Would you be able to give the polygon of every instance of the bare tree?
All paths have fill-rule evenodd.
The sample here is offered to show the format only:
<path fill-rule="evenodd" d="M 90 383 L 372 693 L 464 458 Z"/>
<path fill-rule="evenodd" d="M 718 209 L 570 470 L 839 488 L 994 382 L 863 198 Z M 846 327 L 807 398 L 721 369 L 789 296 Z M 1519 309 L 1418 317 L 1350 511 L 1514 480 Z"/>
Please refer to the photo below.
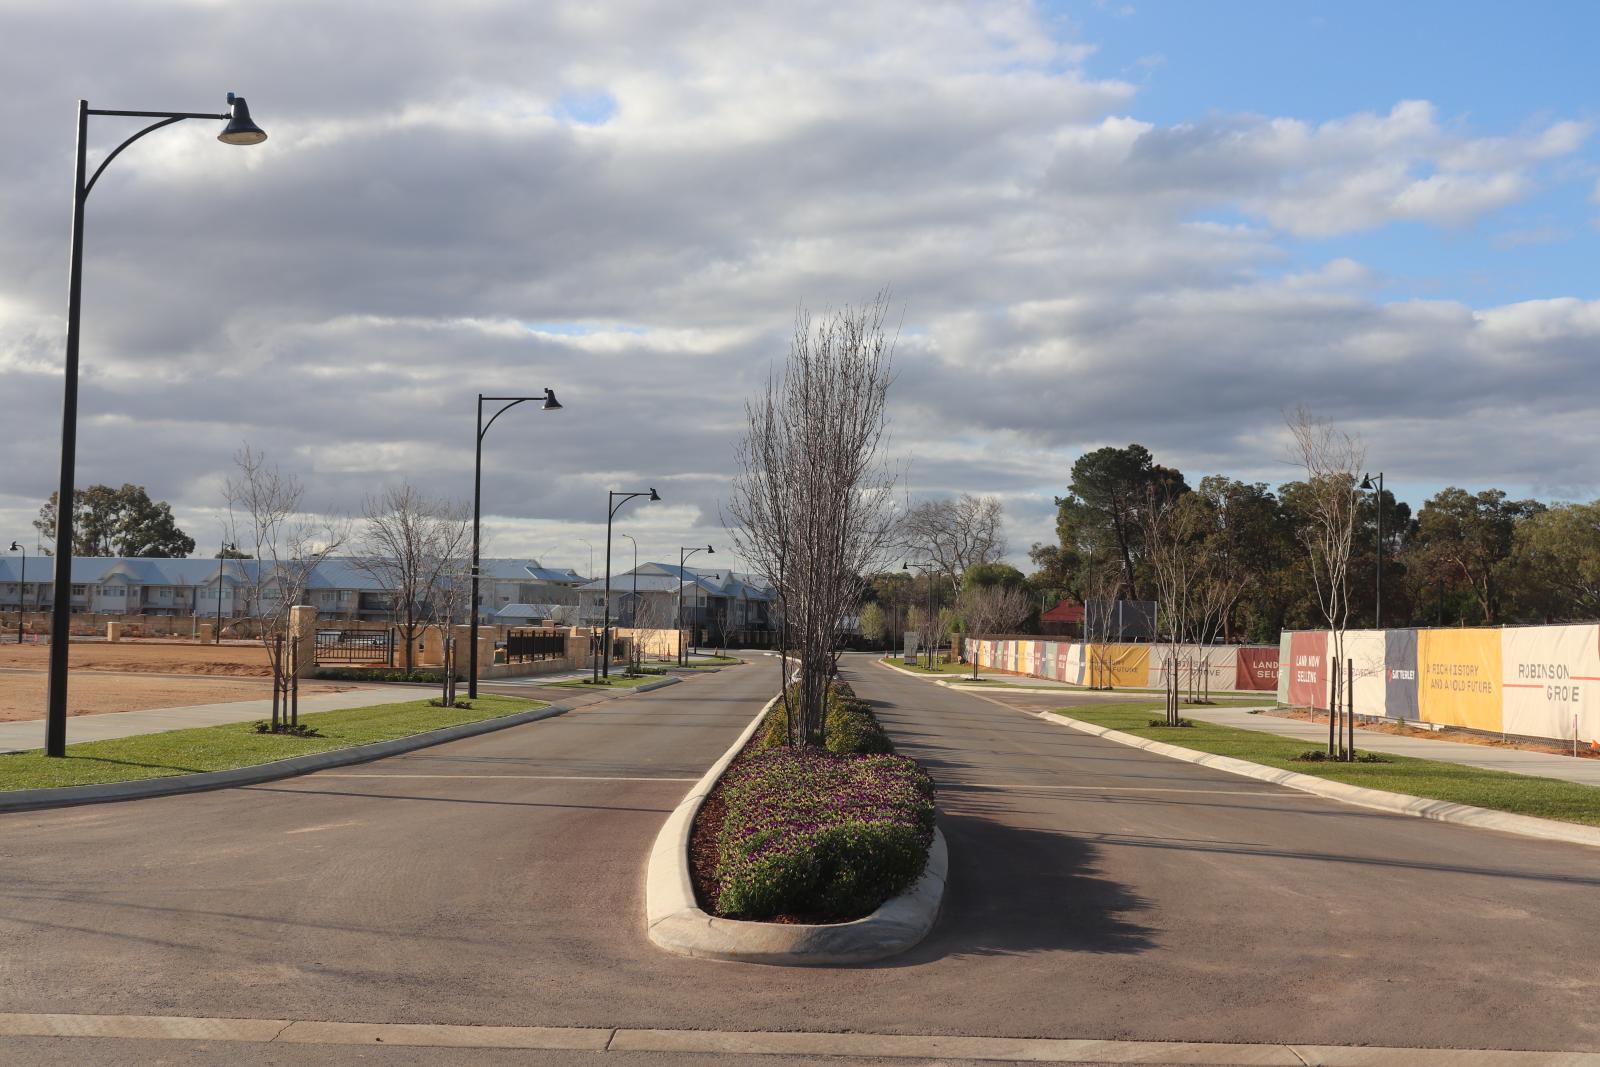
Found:
<path fill-rule="evenodd" d="M 1198 510 L 1186 499 L 1158 499 L 1153 488 L 1150 501 L 1141 514 L 1146 554 L 1156 595 L 1157 610 L 1166 628 L 1165 670 L 1167 695 L 1166 721 L 1169 726 L 1179 726 L 1178 686 L 1182 645 L 1195 626 L 1196 590 L 1201 558 L 1195 542 L 1200 529 Z"/>
<path fill-rule="evenodd" d="M 925 502 L 910 510 L 902 520 L 901 529 L 906 547 L 932 564 L 958 587 L 970 566 L 999 561 L 1006 552 L 1001 501 L 996 497 L 965 494 L 958 498 Z"/>
<path fill-rule="evenodd" d="M 414 666 L 414 650 L 418 634 L 428 625 L 432 602 L 442 596 L 451 565 L 470 535 L 470 512 L 464 504 L 428 499 L 409 484 L 400 484 L 365 500 L 365 520 L 354 565 L 372 578 L 388 595 L 391 617 L 405 643 L 404 668 L 409 671 Z"/>
<path fill-rule="evenodd" d="M 893 341 L 883 332 L 888 300 L 882 293 L 871 306 L 836 311 L 815 322 L 804 310 L 799 314 L 786 364 L 747 407 L 748 430 L 737 448 L 738 469 L 730 505 L 737 551 L 773 584 L 780 623 L 778 634 L 784 701 L 793 746 L 820 744 L 825 726 L 826 692 L 841 644 L 842 622 L 861 603 L 866 576 L 886 564 L 896 520 L 891 497 L 894 479 L 881 462 Z M 788 685 L 794 660 L 798 660 L 798 684 Z"/>
<path fill-rule="evenodd" d="M 1120 562 L 1108 559 L 1090 565 L 1084 578 L 1085 600 L 1084 635 L 1088 659 L 1086 667 L 1089 689 L 1113 689 L 1113 669 L 1111 641 L 1115 618 L 1114 609 L 1116 599 L 1125 584 Z"/>
<path fill-rule="evenodd" d="M 1301 407 L 1285 418 L 1296 448 L 1294 458 L 1304 470 L 1309 502 L 1305 524 L 1297 533 L 1308 554 L 1318 605 L 1330 629 L 1329 672 L 1336 694 L 1345 647 L 1344 641 L 1349 619 L 1348 569 L 1359 502 L 1358 485 L 1365 462 L 1365 446 L 1359 435 L 1352 435 Z M 1339 698 L 1330 699 L 1330 724 L 1329 757 L 1349 759 L 1354 755 L 1353 721 L 1347 744 L 1339 731 Z"/>
<path fill-rule="evenodd" d="M 295 665 L 284 644 L 290 610 L 303 603 L 314 570 L 344 543 L 348 535 L 347 523 L 303 514 L 303 485 L 292 475 L 286 475 L 247 444 L 234 455 L 236 471 L 224 484 L 232 543 L 250 549 L 253 560 L 239 563 L 246 608 L 258 620 L 258 635 L 266 647 L 275 685 L 272 724 L 274 732 L 289 724 L 280 720 L 278 694 L 287 692 Z"/>
<path fill-rule="evenodd" d="M 1026 619 L 1031 608 L 1030 598 L 1022 589 L 997 584 L 990 586 L 974 586 L 963 591 L 960 602 L 965 634 L 974 639 L 981 639 L 988 635 L 1012 632 Z M 972 679 L 977 680 L 979 673 L 978 658 L 972 655 Z"/>

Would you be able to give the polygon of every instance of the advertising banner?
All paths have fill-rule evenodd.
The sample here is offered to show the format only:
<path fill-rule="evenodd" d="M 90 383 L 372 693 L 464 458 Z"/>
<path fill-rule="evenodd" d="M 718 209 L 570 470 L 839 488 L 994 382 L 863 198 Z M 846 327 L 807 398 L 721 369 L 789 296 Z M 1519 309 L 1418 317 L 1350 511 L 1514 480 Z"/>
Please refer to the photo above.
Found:
<path fill-rule="evenodd" d="M 1085 684 L 1085 652 L 1086 646 L 1081 643 L 1074 642 L 1069 645 L 1062 645 L 1065 657 L 1062 680 L 1074 684 Z"/>
<path fill-rule="evenodd" d="M 1515 628 L 1502 631 L 1502 681 L 1505 730 L 1511 734 L 1570 740 L 1574 735 L 1576 715 L 1576 736 L 1586 742 L 1600 737 L 1600 625 L 1580 625 Z"/>
<path fill-rule="evenodd" d="M 1387 647 L 1383 631 L 1373 630 L 1349 630 L 1344 635 L 1344 657 L 1353 667 L 1353 671 L 1347 671 L 1341 680 L 1341 689 L 1347 681 L 1354 686 L 1354 709 L 1358 715 L 1380 717 L 1385 716 L 1386 696 L 1385 676 Z"/>
<path fill-rule="evenodd" d="M 1420 631 L 1418 647 L 1418 674 L 1420 718 L 1429 722 L 1497 732 L 1502 729 L 1501 661 L 1502 643 L 1501 631 L 1494 629 L 1427 629 Z"/>
<path fill-rule="evenodd" d="M 1278 685 L 1276 695 L 1277 703 L 1285 705 L 1289 704 L 1289 684 L 1293 674 L 1291 651 L 1292 632 L 1284 631 L 1280 633 L 1279 648 L 1279 664 Z"/>
<path fill-rule="evenodd" d="M 1036 665 L 1039 676 L 1048 679 L 1054 679 L 1056 675 L 1056 667 L 1058 642 L 1046 641 L 1040 645 L 1041 653 Z"/>
<path fill-rule="evenodd" d="M 1384 635 L 1385 645 L 1385 714 L 1390 718 L 1416 721 L 1420 716 L 1418 673 L 1418 630 L 1387 630 Z"/>
<path fill-rule="evenodd" d="M 1142 688 L 1149 684 L 1149 645 L 1095 645 L 1093 652 L 1094 661 L 1093 668 L 1098 684 L 1121 688 Z"/>
<path fill-rule="evenodd" d="M 1322 631 L 1293 632 L 1289 636 L 1289 678 L 1286 703 L 1291 705 L 1327 709 L 1329 702 L 1329 689 L 1327 669 L 1328 634 Z"/>
<path fill-rule="evenodd" d="M 1274 691 L 1278 689 L 1279 679 L 1279 648 L 1245 646 L 1237 649 L 1235 664 L 1235 689 L 1242 691 Z"/>

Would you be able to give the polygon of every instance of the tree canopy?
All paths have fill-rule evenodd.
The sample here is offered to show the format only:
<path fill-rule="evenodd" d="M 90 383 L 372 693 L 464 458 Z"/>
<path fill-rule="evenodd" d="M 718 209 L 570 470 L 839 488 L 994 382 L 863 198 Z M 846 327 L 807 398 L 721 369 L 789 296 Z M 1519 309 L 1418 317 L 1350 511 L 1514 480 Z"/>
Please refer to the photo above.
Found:
<path fill-rule="evenodd" d="M 96 484 L 74 492 L 73 529 L 73 555 L 78 556 L 114 556 L 160 558 L 184 558 L 194 551 L 196 542 L 177 526 L 169 504 L 151 500 L 144 486 L 125 484 L 119 488 Z M 52 493 L 33 524 L 45 541 L 53 545 L 56 535 L 58 493 Z"/>

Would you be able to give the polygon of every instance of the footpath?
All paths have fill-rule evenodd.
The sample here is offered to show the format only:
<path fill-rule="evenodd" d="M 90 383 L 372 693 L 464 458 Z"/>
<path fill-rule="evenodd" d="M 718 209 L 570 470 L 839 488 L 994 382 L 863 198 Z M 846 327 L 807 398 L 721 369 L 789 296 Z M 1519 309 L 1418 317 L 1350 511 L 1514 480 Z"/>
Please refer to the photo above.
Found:
<path fill-rule="evenodd" d="M 1357 749 L 1458 764 L 1485 769 L 1561 780 L 1600 787 L 1600 760 L 1581 758 L 1492 746 L 1389 734 L 1358 728 L 1356 738 Z M 1245 708 L 1206 708 L 1184 707 L 1183 716 L 1214 724 L 1305 740 L 1309 747 L 1325 747 L 1328 737 L 1328 725 L 1267 714 L 1253 714 Z"/>

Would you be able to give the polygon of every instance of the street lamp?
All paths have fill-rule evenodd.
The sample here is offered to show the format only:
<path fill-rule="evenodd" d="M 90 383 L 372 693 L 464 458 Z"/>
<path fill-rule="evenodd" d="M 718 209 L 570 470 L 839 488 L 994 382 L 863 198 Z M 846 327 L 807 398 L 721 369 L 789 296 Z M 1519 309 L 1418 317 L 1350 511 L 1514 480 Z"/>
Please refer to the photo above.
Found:
<path fill-rule="evenodd" d="M 612 520 L 618 509 L 629 500 L 637 497 L 646 496 L 651 502 L 657 502 L 661 499 L 653 487 L 646 491 L 632 492 L 608 491 L 608 513 L 605 564 L 604 602 L 602 636 L 602 676 L 609 679 L 609 665 L 611 646 L 609 602 L 611 567 Z"/>
<path fill-rule="evenodd" d="M 69 277 L 69 300 L 66 337 L 62 439 L 56 527 L 56 541 L 47 704 L 45 753 L 52 758 L 65 756 L 66 735 L 76 430 L 77 420 L 84 208 L 87 196 L 110 162 L 132 143 L 155 130 L 186 119 L 222 120 L 227 123 L 217 138 L 226 144 L 251 145 L 263 142 L 267 136 L 251 119 L 244 98 L 228 93 L 228 114 L 91 109 L 82 98 L 78 103 Z M 86 150 L 89 115 L 154 118 L 159 120 L 133 134 L 110 152 L 86 181 Z"/>
<path fill-rule="evenodd" d="M 562 406 L 550 388 L 544 388 L 542 396 L 506 397 L 478 395 L 474 488 L 469 649 L 469 700 L 476 700 L 478 695 L 478 641 L 479 619 L 482 440 L 495 420 L 506 411 L 521 403 L 533 400 L 541 401 L 541 410 L 560 410 Z M 485 400 L 493 402 L 504 402 L 485 425 L 483 419 L 483 408 Z"/>
<path fill-rule="evenodd" d="M 929 654 L 928 665 L 931 670 L 935 665 L 938 638 L 934 616 L 934 591 L 933 587 L 934 567 L 932 563 L 912 564 L 908 562 L 903 562 L 902 569 L 907 570 L 915 569 L 923 572 L 928 584 L 928 631 L 933 649 Z"/>
<path fill-rule="evenodd" d="M 21 572 L 18 590 L 18 642 L 19 646 L 24 642 L 24 615 L 25 609 L 23 601 L 26 587 L 26 549 L 14 540 L 10 546 L 10 551 L 21 552 Z"/>
<path fill-rule="evenodd" d="M 585 539 L 579 538 L 579 541 L 587 546 L 589 555 L 588 571 L 585 576 L 591 581 L 594 573 L 593 560 L 593 545 Z"/>
<path fill-rule="evenodd" d="M 714 553 L 713 547 L 708 544 L 704 549 L 680 547 L 680 566 L 677 605 L 678 652 L 679 666 L 687 665 L 682 633 L 683 627 L 683 604 L 684 570 L 687 559 L 697 553 L 703 551 L 709 555 Z"/>
<path fill-rule="evenodd" d="M 1380 471 L 1377 476 L 1376 486 L 1370 476 L 1364 476 L 1359 488 L 1369 491 L 1374 491 L 1377 509 L 1377 554 L 1375 604 L 1375 629 L 1382 629 L 1381 620 L 1381 601 L 1382 573 L 1384 565 L 1383 509 L 1384 474 Z"/>
<path fill-rule="evenodd" d="M 219 548 L 219 566 L 214 644 L 220 645 L 220 638 L 222 611 L 223 583 L 223 568 L 229 552 L 238 553 L 239 549 L 237 543 L 222 542 Z"/>

